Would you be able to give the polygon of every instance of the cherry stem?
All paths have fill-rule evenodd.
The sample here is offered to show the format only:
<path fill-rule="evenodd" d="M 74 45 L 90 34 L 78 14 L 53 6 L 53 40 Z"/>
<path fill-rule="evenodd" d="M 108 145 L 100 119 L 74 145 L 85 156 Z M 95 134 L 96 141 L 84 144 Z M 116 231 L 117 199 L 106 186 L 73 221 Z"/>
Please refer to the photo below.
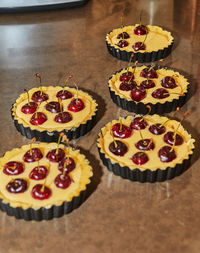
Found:
<path fill-rule="evenodd" d="M 129 60 L 128 65 L 127 71 L 126 75 L 128 75 L 128 71 L 129 71 L 130 64 L 134 55 L 134 53 L 132 53 Z M 129 79 L 129 81 L 130 81 L 130 80 Z"/>
<path fill-rule="evenodd" d="M 65 135 L 63 134 L 65 133 L 61 132 L 59 137 L 57 146 L 56 153 L 55 152 L 56 156 L 58 153 L 59 147 L 61 140 L 61 138 Z"/>
<path fill-rule="evenodd" d="M 115 147 L 116 149 L 117 147 L 117 143 L 115 139 L 112 131 L 110 131 L 111 136 L 112 136 Z"/>
<path fill-rule="evenodd" d="M 181 94 L 183 94 L 183 89 L 180 83 L 179 83 L 177 79 L 178 75 L 176 74 L 172 76 L 174 79 L 176 84 L 180 87 L 181 91 Z"/>
<path fill-rule="evenodd" d="M 139 131 L 142 141 L 144 141 L 144 139 L 140 129 L 139 130 Z"/>
<path fill-rule="evenodd" d="M 40 172 L 39 159 L 38 161 L 38 172 Z"/>
<path fill-rule="evenodd" d="M 120 118 L 120 132 L 122 129 L 122 118 Z"/>
<path fill-rule="evenodd" d="M 28 91 L 25 89 L 24 90 L 27 94 L 28 104 L 30 107 L 30 99 Z"/>
<path fill-rule="evenodd" d="M 40 190 L 42 192 L 44 192 L 46 180 L 45 180 Z"/>
<path fill-rule="evenodd" d="M 71 75 L 69 76 L 68 77 L 65 82 L 65 84 L 63 88 L 62 92 L 63 94 L 66 87 L 68 82 L 73 76 Z"/>
<path fill-rule="evenodd" d="M 75 82 L 74 84 L 76 88 L 76 105 L 78 102 L 78 86 Z"/>
<path fill-rule="evenodd" d="M 35 115 L 36 120 L 38 116 L 39 103 L 38 101 L 36 110 Z"/>
<path fill-rule="evenodd" d="M 36 78 L 38 77 L 40 81 L 40 95 L 42 95 L 42 86 L 41 75 L 38 73 L 35 74 Z"/>
<path fill-rule="evenodd" d="M 59 106 L 60 104 L 60 110 L 63 117 L 63 108 L 62 99 L 60 98 L 58 98 Z"/>
<path fill-rule="evenodd" d="M 152 106 L 148 105 L 145 107 L 149 109 L 148 110 L 147 114 L 146 114 L 141 118 L 139 122 L 140 122 L 145 119 L 144 118 L 144 117 L 149 115 L 151 111 L 151 107 Z"/>
<path fill-rule="evenodd" d="M 170 122 L 170 119 L 168 119 L 163 123 L 161 124 L 159 128 L 163 127 L 169 120 Z"/>
<path fill-rule="evenodd" d="M 32 138 L 30 145 L 30 153 L 32 156 L 32 142 L 33 144 L 36 140 L 35 136 L 34 138 Z"/>

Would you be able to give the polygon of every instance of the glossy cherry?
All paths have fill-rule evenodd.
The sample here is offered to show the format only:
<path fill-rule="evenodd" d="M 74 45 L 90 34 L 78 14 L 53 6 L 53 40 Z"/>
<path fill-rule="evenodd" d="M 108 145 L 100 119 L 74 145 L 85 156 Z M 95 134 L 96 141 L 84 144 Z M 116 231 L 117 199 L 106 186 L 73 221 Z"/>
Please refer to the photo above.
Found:
<path fill-rule="evenodd" d="M 126 39 L 130 38 L 129 34 L 127 32 L 123 32 L 123 33 L 118 34 L 117 39 Z"/>
<path fill-rule="evenodd" d="M 68 174 L 62 175 L 64 174 L 59 174 L 55 179 L 54 181 L 55 185 L 59 188 L 64 189 L 68 188 L 72 181 L 69 175 Z"/>
<path fill-rule="evenodd" d="M 153 150 L 155 147 L 155 145 L 151 139 L 141 139 L 143 140 L 139 140 L 135 145 L 137 149 L 138 148 L 140 150 L 146 151 Z"/>
<path fill-rule="evenodd" d="M 47 103 L 45 107 L 46 107 L 46 110 L 51 112 L 52 113 L 57 113 L 61 112 L 60 103 L 55 101 L 50 101 L 52 102 Z"/>
<path fill-rule="evenodd" d="M 25 170 L 24 165 L 20 162 L 14 161 L 10 161 L 4 165 L 3 172 L 7 175 L 18 175 L 24 172 L 24 168 Z"/>
<path fill-rule="evenodd" d="M 129 81 L 134 79 L 134 75 L 133 72 L 128 71 L 128 72 L 123 73 L 120 77 L 120 81 L 123 82 L 129 82 Z"/>
<path fill-rule="evenodd" d="M 136 88 L 137 85 L 136 82 L 131 80 L 132 81 L 122 83 L 120 84 L 119 89 L 125 91 L 129 91 L 135 88 Z"/>
<path fill-rule="evenodd" d="M 11 193 L 24 193 L 22 192 L 26 191 L 27 187 L 28 187 L 27 182 L 26 180 L 19 178 L 15 179 L 13 179 L 7 184 L 6 189 Z"/>
<path fill-rule="evenodd" d="M 118 156 L 124 156 L 124 155 L 128 150 L 128 149 L 125 143 L 122 142 L 118 140 L 117 139 L 114 143 L 114 141 L 110 143 L 109 148 L 110 151 L 114 154 Z M 115 147 L 115 143 L 117 144 Z"/>
<path fill-rule="evenodd" d="M 41 185 L 43 184 L 36 184 L 33 188 L 31 194 L 33 198 L 40 200 L 48 199 L 51 195 L 51 190 L 46 186 Z"/>
<path fill-rule="evenodd" d="M 21 111 L 25 114 L 32 114 L 36 111 L 37 107 L 37 103 L 36 103 L 32 101 L 33 102 L 27 103 L 26 104 L 22 106 Z"/>
<path fill-rule="evenodd" d="M 58 123 L 67 123 L 71 121 L 72 119 L 72 115 L 68 112 L 60 112 L 59 114 L 55 116 L 54 120 Z"/>
<path fill-rule="evenodd" d="M 156 98 L 157 99 L 162 99 L 166 98 L 170 96 L 169 92 L 165 89 L 163 88 L 159 88 L 157 89 L 152 93 L 152 97 Z"/>
<path fill-rule="evenodd" d="M 134 118 L 130 125 L 131 130 L 132 129 L 139 130 L 145 129 L 148 124 L 147 123 L 144 118 L 140 117 L 135 117 L 137 118 Z"/>
<path fill-rule="evenodd" d="M 73 99 L 68 106 L 68 110 L 75 112 L 78 112 L 84 109 L 85 106 L 83 101 L 80 99 Z"/>
<path fill-rule="evenodd" d="M 37 161 L 43 158 L 43 155 L 40 149 L 38 148 L 32 148 L 31 151 L 29 150 L 24 154 L 23 158 L 24 162 L 30 163 L 33 162 Z"/>
<path fill-rule="evenodd" d="M 129 44 L 126 40 L 120 40 L 116 45 L 121 48 L 127 47 Z"/>
<path fill-rule="evenodd" d="M 132 130 L 127 126 L 122 124 L 121 126 L 121 130 L 120 127 L 120 123 L 117 123 L 113 125 L 111 131 L 112 129 L 113 135 L 113 136 L 119 138 L 123 139 L 128 138 L 131 136 L 132 132 Z"/>
<path fill-rule="evenodd" d="M 44 123 L 47 119 L 47 117 L 44 113 L 40 112 L 37 112 L 37 114 L 35 113 L 33 114 L 30 120 L 30 123 L 33 125 L 40 125 Z"/>
<path fill-rule="evenodd" d="M 147 163 L 149 159 L 147 155 L 143 152 L 138 152 L 134 154 L 131 159 L 136 165 L 142 165 L 146 163 L 146 161 Z"/>
<path fill-rule="evenodd" d="M 158 155 L 161 161 L 164 162 L 170 162 L 176 158 L 176 154 L 173 148 L 171 151 L 171 146 L 164 146 L 158 151 Z"/>
<path fill-rule="evenodd" d="M 139 35 L 143 35 L 147 34 L 147 27 L 144 25 L 137 25 L 139 26 L 135 27 L 134 32 L 134 34 L 138 35 L 141 36 Z"/>
<path fill-rule="evenodd" d="M 146 90 L 142 88 L 140 89 L 141 88 L 136 88 L 132 90 L 131 91 L 131 97 L 133 101 L 139 102 L 145 98 L 146 96 Z"/>
<path fill-rule="evenodd" d="M 53 149 L 47 153 L 46 157 L 52 162 L 58 162 L 62 160 L 65 156 L 65 153 L 63 149 L 59 148 L 58 147 L 58 151 L 57 153 L 57 149 Z"/>
<path fill-rule="evenodd" d="M 39 89 L 39 91 L 34 92 L 32 96 L 32 99 L 33 101 L 41 103 L 42 102 L 48 100 L 49 96 L 48 98 L 48 95 L 43 92 L 42 93 Z"/>
<path fill-rule="evenodd" d="M 152 80 L 145 80 L 140 83 L 140 87 L 144 89 L 149 89 L 155 87 L 155 82 Z"/>
<path fill-rule="evenodd" d="M 160 135 L 163 134 L 166 130 L 165 126 L 158 123 L 153 125 L 152 124 L 149 128 L 149 130 L 152 134 L 156 135 Z"/>
<path fill-rule="evenodd" d="M 152 67 L 151 69 L 149 68 L 145 68 L 141 71 L 140 76 L 145 78 L 150 79 L 158 78 L 158 76 L 156 70 L 155 71 Z"/>
<path fill-rule="evenodd" d="M 175 138 L 175 145 L 174 142 L 174 135 L 175 133 L 171 131 L 167 132 L 164 136 L 164 140 L 167 144 L 172 145 L 174 144 L 175 146 L 182 145 L 183 143 L 183 137 L 180 135 L 176 133 Z"/>
<path fill-rule="evenodd" d="M 68 99 L 73 97 L 73 94 L 70 92 L 66 90 L 62 91 L 64 90 L 60 90 L 56 95 L 56 97 L 61 99 L 64 100 Z"/>
<path fill-rule="evenodd" d="M 69 157 L 69 160 L 68 157 L 64 157 L 59 163 L 58 168 L 62 173 L 63 171 L 64 166 L 65 168 L 65 173 L 67 173 L 67 174 L 71 172 L 73 169 L 74 171 L 75 166 L 76 166 L 75 162 L 73 158 Z"/>
<path fill-rule="evenodd" d="M 173 77 L 169 76 L 164 77 L 161 81 L 161 83 L 162 87 L 169 89 L 173 89 L 177 87 L 176 83 Z"/>
<path fill-rule="evenodd" d="M 142 42 L 137 42 L 135 43 L 134 43 L 132 47 L 134 50 L 134 51 L 145 50 L 146 48 L 145 44 Z"/>
<path fill-rule="evenodd" d="M 48 173 L 48 169 L 44 166 L 41 165 L 37 166 L 30 172 L 29 177 L 34 180 L 41 180 L 45 178 L 46 178 L 46 177 Z"/>

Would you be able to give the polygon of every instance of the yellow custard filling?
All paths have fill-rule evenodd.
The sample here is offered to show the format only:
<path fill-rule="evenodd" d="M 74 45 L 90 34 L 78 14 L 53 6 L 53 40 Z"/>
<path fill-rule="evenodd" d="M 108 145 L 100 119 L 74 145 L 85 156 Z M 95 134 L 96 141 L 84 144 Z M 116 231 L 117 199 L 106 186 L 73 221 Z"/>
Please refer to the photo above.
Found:
<path fill-rule="evenodd" d="M 10 203 L 10 206 L 15 207 L 21 207 L 25 209 L 31 207 L 35 209 L 38 209 L 42 207 L 50 208 L 53 205 L 61 205 L 65 201 L 71 201 L 73 197 L 80 195 L 80 192 L 86 189 L 86 185 L 90 182 L 90 178 L 93 174 L 92 169 L 84 155 L 80 154 L 79 150 L 65 149 L 64 145 L 58 146 L 63 149 L 67 155 L 69 150 L 69 156 L 74 159 L 76 166 L 74 170 L 69 173 L 71 179 L 73 180 L 68 188 L 64 189 L 58 188 L 54 183 L 56 176 L 62 173 L 58 168 L 58 163 L 54 162 L 50 162 L 46 157 L 47 153 L 51 150 L 57 148 L 57 143 L 34 143 L 32 147 L 36 147 L 40 149 L 43 154 L 43 158 L 39 161 L 39 165 L 45 165 L 48 169 L 48 173 L 46 178 L 42 180 L 34 180 L 30 179 L 29 175 L 34 167 L 38 166 L 38 162 L 26 163 L 23 161 L 23 157 L 26 152 L 30 149 L 30 145 L 25 145 L 20 148 L 14 149 L 5 153 L 4 157 L 0 158 L 0 197 L 4 203 Z M 26 191 L 22 193 L 10 193 L 6 188 L 6 186 L 12 179 L 19 178 L 25 179 L 28 183 L 28 187 Z M 49 199 L 42 200 L 38 200 L 32 197 L 31 192 L 33 187 L 37 184 L 44 184 L 45 181 L 45 186 L 50 188 L 52 193 Z M 3 168 L 5 164 L 10 161 L 16 161 L 20 162 L 24 164 L 25 168 L 24 172 L 18 175 L 13 176 L 7 175 L 3 172 Z"/>
<path fill-rule="evenodd" d="M 101 151 L 106 157 L 110 159 L 112 163 L 119 163 L 121 167 L 126 166 L 132 170 L 138 168 L 142 171 L 149 169 L 153 171 L 160 169 L 164 170 L 168 167 L 175 167 L 176 164 L 181 164 L 185 158 L 186 159 L 193 153 L 194 145 L 195 140 L 190 137 L 192 136 L 188 134 L 180 124 L 179 128 L 177 133 L 182 136 L 184 141 L 182 145 L 174 146 L 174 149 L 176 154 L 176 158 L 170 162 L 161 162 L 157 152 L 164 146 L 169 146 L 163 139 L 165 133 L 169 131 L 173 131 L 178 128 L 179 122 L 174 120 L 168 121 L 165 125 L 166 131 L 161 135 L 156 135 L 152 134 L 149 130 L 149 126 L 158 123 L 162 124 L 169 119 L 165 117 L 161 117 L 157 115 L 147 116 L 144 117 L 148 125 L 145 129 L 139 131 L 133 129 L 132 134 L 129 138 L 122 139 L 114 138 L 123 142 L 127 145 L 128 149 L 127 153 L 123 156 L 117 156 L 110 151 L 109 148 L 110 143 L 113 142 L 113 138 L 110 132 L 113 125 L 120 122 L 120 120 L 114 120 L 101 129 L 101 134 L 99 135 L 98 144 L 97 144 Z M 146 151 L 138 150 L 135 145 L 141 139 L 141 133 L 144 140 L 145 139 L 152 139 L 156 147 L 152 150 Z M 149 159 L 146 163 L 142 165 L 135 165 L 131 159 L 133 155 L 138 152 L 145 152 Z M 133 119 L 132 115 L 125 118 L 121 118 L 122 124 L 123 124 L 129 127 Z"/>
<path fill-rule="evenodd" d="M 155 87 L 148 89 L 146 89 L 146 97 L 139 102 L 146 103 L 150 103 L 154 104 L 158 103 L 162 103 L 162 104 L 168 101 L 171 102 L 173 99 L 177 99 L 182 95 L 187 92 L 188 86 L 189 84 L 187 80 L 184 76 L 179 73 L 172 70 L 168 69 L 161 68 L 161 69 L 156 70 L 158 77 L 159 78 L 150 79 L 155 83 Z M 131 97 L 131 91 L 124 91 L 119 89 L 121 83 L 120 78 L 122 74 L 127 72 L 127 69 L 125 69 L 113 75 L 109 81 L 108 84 L 111 90 L 115 92 L 115 94 L 120 96 L 120 98 L 124 98 L 129 101 L 133 101 Z M 141 71 L 147 67 L 143 65 L 143 66 L 138 67 L 137 66 L 135 70 L 134 67 L 129 67 L 128 70 L 129 71 L 134 73 L 134 80 L 137 84 L 139 86 L 141 82 L 147 80 L 146 78 L 140 76 Z M 173 88 L 174 89 L 169 89 L 162 87 L 161 82 L 161 80 L 166 76 L 170 76 L 174 78 L 176 83 L 177 87 Z M 162 88 L 166 89 L 169 93 L 168 97 L 162 99 L 158 99 L 153 97 L 152 94 L 157 88 Z"/>
<path fill-rule="evenodd" d="M 50 132 L 55 131 L 61 131 L 64 129 L 70 130 L 74 127 L 78 127 L 83 124 L 90 120 L 95 113 L 97 109 L 97 104 L 95 100 L 85 92 L 78 90 L 78 98 L 82 100 L 85 106 L 84 109 L 78 112 L 74 112 L 67 110 L 68 106 L 72 100 L 76 98 L 76 89 L 72 88 L 65 88 L 73 94 L 73 97 L 62 101 L 63 107 L 63 111 L 68 111 L 72 116 L 72 120 L 67 123 L 57 123 L 54 119 L 57 113 L 52 113 L 46 110 L 45 106 L 46 106 L 47 102 L 58 101 L 56 95 L 58 91 L 62 90 L 62 87 L 56 86 L 57 87 L 51 86 L 45 87 L 44 85 L 41 90 L 48 95 L 49 99 L 45 101 L 40 104 L 38 112 L 43 112 L 47 117 L 47 121 L 40 125 L 35 126 L 30 123 L 30 120 L 33 114 L 24 114 L 21 109 L 28 101 L 27 94 L 25 93 L 21 94 L 14 105 L 12 110 L 13 112 L 14 119 L 18 121 L 18 123 L 23 125 L 24 127 L 28 127 L 34 130 L 36 129 L 42 131 L 46 130 Z M 29 91 L 29 95 L 31 99 L 33 93 L 39 90 L 39 88 L 34 88 Z"/>
<path fill-rule="evenodd" d="M 140 24 L 137 24 L 133 26 L 124 26 L 123 28 L 119 28 L 115 29 L 109 33 L 106 37 L 107 42 L 116 48 L 116 49 L 125 50 L 129 52 L 133 52 L 134 51 L 132 47 L 134 43 L 138 42 L 142 42 L 145 40 L 144 45 L 145 43 L 145 50 L 143 50 L 137 51 L 142 53 L 145 52 L 149 52 L 161 50 L 167 47 L 173 42 L 173 38 L 170 32 L 164 30 L 160 27 L 156 26 L 147 25 L 148 33 L 146 39 L 145 39 L 145 35 L 141 35 L 139 36 L 134 34 L 134 29 Z M 125 40 L 129 43 L 127 47 L 121 48 L 117 46 L 118 42 L 122 39 L 118 39 L 117 37 L 121 32 L 125 32 L 129 34 L 130 38 L 126 39 Z"/>

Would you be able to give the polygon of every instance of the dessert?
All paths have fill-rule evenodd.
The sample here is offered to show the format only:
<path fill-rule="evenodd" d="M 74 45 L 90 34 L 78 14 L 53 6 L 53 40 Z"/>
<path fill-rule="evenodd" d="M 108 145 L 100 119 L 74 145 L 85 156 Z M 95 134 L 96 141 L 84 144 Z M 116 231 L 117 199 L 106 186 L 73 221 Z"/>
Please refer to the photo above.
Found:
<path fill-rule="evenodd" d="M 132 59 L 133 62 L 137 61 L 141 63 L 144 62 L 148 62 L 157 61 L 166 57 L 171 53 L 172 45 L 173 47 L 174 40 L 170 32 L 164 30 L 160 27 L 156 26 L 146 25 L 147 26 L 137 24 L 130 26 L 125 26 L 113 30 L 106 35 L 106 42 L 109 53 L 113 56 L 121 60 L 129 61 L 131 54 L 134 53 L 134 57 Z"/>
<path fill-rule="evenodd" d="M 60 132 L 64 131 L 65 135 L 70 139 L 75 139 L 85 134 L 92 129 L 95 123 L 97 107 L 96 101 L 87 93 L 74 88 L 53 86 L 42 86 L 39 88 L 34 88 L 20 95 L 14 104 L 11 111 L 14 122 L 17 129 L 20 133 L 28 138 L 36 137 L 36 140 L 48 142 L 57 141 L 59 136 Z"/>
<path fill-rule="evenodd" d="M 109 79 L 108 84 L 110 92 L 111 97 L 114 103 L 115 103 L 122 108 L 131 112 L 142 114 L 147 113 L 147 105 L 151 107 L 151 111 L 150 114 L 157 114 L 168 113 L 175 110 L 179 107 L 183 106 L 187 99 L 189 88 L 189 84 L 186 78 L 182 75 L 176 71 L 169 69 L 165 67 L 156 67 L 146 66 L 135 66 L 122 69 L 114 73 Z"/>
<path fill-rule="evenodd" d="M 180 122 L 156 115 L 138 116 L 138 115 L 134 117 L 130 116 L 109 122 L 106 126 L 102 128 L 97 141 L 100 157 L 104 165 L 115 174 L 132 181 L 147 182 L 151 182 L 162 181 L 171 179 L 183 173 L 189 166 L 191 157 L 193 153 L 195 139 L 194 141 L 191 136 L 183 127 Z M 127 127 L 132 134 L 125 135 L 125 130 L 127 133 Z M 116 129 L 118 129 L 118 135 L 115 134 Z M 120 123 L 121 127 L 117 127 Z"/>
<path fill-rule="evenodd" d="M 16 148 L 10 151 L 6 152 L 4 156 L 0 158 L 0 209 L 9 215 L 28 220 L 36 220 L 51 219 L 55 217 L 59 217 L 70 212 L 81 204 L 85 198 L 87 188 L 93 174 L 92 169 L 84 155 L 80 154 L 79 150 L 75 150 L 62 144 L 58 145 L 57 143 L 33 143 L 30 145 L 25 145 L 20 148 Z M 65 154 L 55 157 L 48 154 L 54 154 L 57 149 L 59 154 Z M 35 159 L 30 161 L 30 153 Z"/>

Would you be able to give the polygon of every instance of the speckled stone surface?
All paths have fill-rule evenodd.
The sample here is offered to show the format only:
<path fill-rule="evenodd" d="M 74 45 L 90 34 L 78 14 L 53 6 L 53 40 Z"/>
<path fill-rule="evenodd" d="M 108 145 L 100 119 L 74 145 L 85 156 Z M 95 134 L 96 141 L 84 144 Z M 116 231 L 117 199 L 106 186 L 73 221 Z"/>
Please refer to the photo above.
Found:
<path fill-rule="evenodd" d="M 90 196 L 80 207 L 68 215 L 50 221 L 34 222 L 28 222 L 10 217 L 0 211 L 0 253 L 47 252 L 110 253 L 114 252 L 161 253 L 200 253 L 200 185 L 199 156 L 200 116 L 199 112 L 200 96 L 200 74 L 200 49 L 199 45 L 200 35 L 200 2 L 196 0 L 151 0 L 111 0 L 107 1 L 91 0 L 84 7 L 77 9 L 25 14 L 0 15 L 0 114 L 0 135 L 1 139 L 0 152 L 1 156 L 8 150 L 30 142 L 19 134 L 14 127 L 9 111 L 12 104 L 24 88 L 29 89 L 39 84 L 33 75 L 37 72 L 41 73 L 44 85 L 63 85 L 66 77 L 72 73 L 80 88 L 86 89 L 95 97 L 99 104 L 99 111 L 98 122 L 92 131 L 85 136 L 70 143 L 75 147 L 79 147 L 90 161 L 94 171 L 94 179 L 90 188 Z M 175 45 L 172 54 L 161 64 L 177 69 L 188 77 L 192 87 L 191 98 L 179 113 L 171 113 L 169 116 L 180 119 L 184 111 L 189 111 L 189 117 L 182 123 L 196 140 L 196 150 L 192 161 L 192 165 L 184 174 L 167 182 L 151 184 L 147 183 L 143 184 L 128 181 L 114 175 L 106 169 L 100 161 L 96 145 L 96 139 L 101 127 L 113 119 L 128 113 L 120 109 L 111 101 L 107 85 L 108 78 L 115 71 L 128 65 L 112 57 L 107 51 L 105 43 L 105 36 L 107 32 L 120 25 L 120 15 L 124 13 L 124 24 L 134 24 L 139 21 L 139 13 L 143 9 L 143 23 L 148 24 L 153 24 L 161 26 L 171 31 L 175 38 Z"/>

